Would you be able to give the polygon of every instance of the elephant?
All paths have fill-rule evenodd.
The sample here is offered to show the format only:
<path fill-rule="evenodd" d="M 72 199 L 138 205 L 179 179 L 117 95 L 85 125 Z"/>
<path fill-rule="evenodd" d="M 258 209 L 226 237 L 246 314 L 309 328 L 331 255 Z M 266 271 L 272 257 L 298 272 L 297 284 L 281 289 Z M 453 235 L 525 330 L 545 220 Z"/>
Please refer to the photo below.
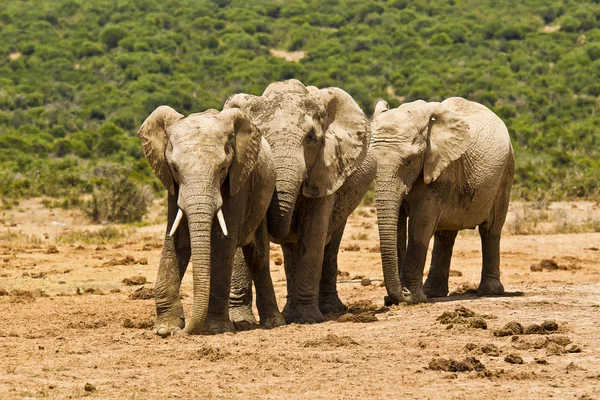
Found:
<path fill-rule="evenodd" d="M 410 304 L 426 302 L 428 297 L 445 297 L 448 293 L 448 281 L 453 246 L 459 230 L 478 227 L 482 245 L 483 263 L 478 295 L 499 295 L 505 293 L 500 278 L 500 236 L 507 212 L 514 173 L 514 156 L 508 131 L 502 120 L 483 105 L 454 96 L 441 102 L 413 101 L 391 110 L 383 99 L 376 106 L 372 120 L 372 147 L 378 163 L 375 191 L 382 266 L 387 293 L 385 305 L 399 304 L 403 300 Z M 433 235 L 434 244 L 429 274 L 423 286 L 423 275 L 428 246 Z"/>
<path fill-rule="evenodd" d="M 155 297 L 157 316 L 154 332 L 163 337 L 174 333 L 195 334 L 206 332 L 214 333 L 231 331 L 235 328 L 229 318 L 229 296 L 234 258 L 238 247 L 242 249 L 256 286 L 261 325 L 276 326 L 286 323 L 278 309 L 269 269 L 269 242 L 266 221 L 266 213 L 274 190 L 276 175 L 273 156 L 269 145 L 246 113 L 236 108 L 221 111 L 210 110 L 185 117 L 168 106 L 160 106 L 147 118 L 138 131 L 144 153 L 156 175 L 168 191 L 168 223 L 155 286 Z M 193 302 L 191 316 L 186 325 L 180 297 L 180 284 L 190 259 L 193 267 Z"/>
<path fill-rule="evenodd" d="M 248 113 L 271 146 L 274 156 L 277 177 L 274 194 L 267 213 L 268 229 L 271 241 L 282 245 L 288 293 L 283 313 L 288 323 L 315 323 L 324 321 L 323 313 L 341 313 L 347 309 L 337 295 L 337 255 L 347 218 L 360 202 L 375 177 L 376 162 L 369 150 L 370 125 L 367 117 L 348 93 L 336 87 L 321 89 L 305 85 L 296 79 L 269 84 L 261 96 L 238 94 L 228 98 L 223 109 L 238 107 Z M 240 320 L 252 321 L 249 293 L 251 286 L 232 288 L 231 306 L 245 309 L 237 313 Z"/>

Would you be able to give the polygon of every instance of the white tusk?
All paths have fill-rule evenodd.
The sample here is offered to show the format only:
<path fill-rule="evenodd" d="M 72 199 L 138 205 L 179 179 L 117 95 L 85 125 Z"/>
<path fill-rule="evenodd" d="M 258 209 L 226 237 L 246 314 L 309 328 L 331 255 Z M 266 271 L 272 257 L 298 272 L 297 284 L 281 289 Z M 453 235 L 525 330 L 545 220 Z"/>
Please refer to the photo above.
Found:
<path fill-rule="evenodd" d="M 183 213 L 181 209 L 179 208 L 175 219 L 168 236 L 171 237 L 173 236 L 177 229 L 182 219 L 183 215 Z"/>
<path fill-rule="evenodd" d="M 228 234 L 227 228 L 225 222 L 223 214 L 222 209 L 219 209 L 217 213 L 217 218 L 222 231 L 225 236 L 229 235 Z"/>

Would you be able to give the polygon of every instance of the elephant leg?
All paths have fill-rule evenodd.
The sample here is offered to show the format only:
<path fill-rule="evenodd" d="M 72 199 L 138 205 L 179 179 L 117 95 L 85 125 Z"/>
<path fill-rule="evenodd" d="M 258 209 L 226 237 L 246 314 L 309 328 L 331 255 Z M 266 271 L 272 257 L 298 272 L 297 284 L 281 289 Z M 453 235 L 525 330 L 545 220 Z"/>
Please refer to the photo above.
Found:
<path fill-rule="evenodd" d="M 154 289 L 157 317 L 153 332 L 160 336 L 165 337 L 180 329 L 184 329 L 185 323 L 184 311 L 180 299 L 180 286 L 191 256 L 191 246 L 187 220 L 185 216 L 173 237 L 165 236 L 158 272 Z M 174 222 L 177 211 L 177 204 L 176 195 L 168 195 L 168 222 L 167 231 Z"/>
<path fill-rule="evenodd" d="M 323 322 L 324 318 L 318 306 L 319 288 L 323 263 L 324 252 L 328 229 L 334 202 L 334 195 L 321 198 L 310 199 L 304 207 L 298 212 L 298 238 L 296 266 L 293 276 L 293 283 L 291 287 L 290 306 L 286 315 L 286 322 L 309 323 Z"/>
<path fill-rule="evenodd" d="M 439 208 L 431 201 L 419 204 L 421 207 L 411 209 L 411 213 L 408 224 L 408 246 L 404 264 L 401 271 L 402 295 L 405 302 L 412 304 L 426 302 L 427 298 L 423 290 L 423 275 L 429 242 L 435 231 L 439 214 Z"/>
<path fill-rule="evenodd" d="M 499 295 L 504 294 L 504 288 L 500 280 L 500 241 L 502 228 L 505 221 L 510 199 L 510 191 L 512 180 L 512 173 L 504 178 L 503 183 L 500 187 L 500 192 L 494 203 L 490 218 L 479 225 L 479 230 L 482 246 L 482 271 L 481 280 L 478 289 L 477 294 L 481 296 L 488 295 Z"/>
<path fill-rule="evenodd" d="M 434 235 L 434 244 L 430 269 L 425 283 L 423 289 L 427 297 L 445 297 L 448 293 L 448 284 L 450 267 L 453 248 L 458 231 L 437 231 Z"/>
<path fill-rule="evenodd" d="M 256 299 L 260 320 L 260 325 L 269 328 L 280 326 L 285 324 L 285 320 L 283 316 L 279 311 L 270 272 L 270 266 L 269 255 L 270 247 L 266 221 L 265 218 L 255 233 L 253 241 L 242 249 L 243 251 L 253 278 L 256 290 Z"/>
<path fill-rule="evenodd" d="M 284 316 L 289 314 L 291 310 L 292 304 L 291 297 L 292 299 L 292 289 L 295 284 L 295 274 L 297 266 L 298 251 L 298 247 L 296 243 L 282 243 L 281 246 L 283 254 L 287 286 L 286 304 L 285 304 L 283 312 Z"/>
<path fill-rule="evenodd" d="M 201 330 L 206 333 L 221 333 L 234 331 L 234 325 L 229 316 L 229 299 L 231 284 L 234 259 L 237 247 L 237 240 L 232 237 L 219 241 L 213 245 L 211 251 L 211 275 L 210 294 L 208 312 L 203 326 Z M 213 243 L 216 236 L 213 233 Z"/>
<path fill-rule="evenodd" d="M 242 249 L 238 248 L 235 253 L 232 278 L 229 299 L 229 308 L 230 318 L 237 327 L 241 327 L 248 324 L 252 325 L 257 323 L 252 310 L 252 303 L 253 299 L 252 288 L 252 279 Z"/>
<path fill-rule="evenodd" d="M 376 163 L 373 153 L 369 151 L 363 162 L 346 180 L 336 193 L 329 229 L 333 231 L 331 239 L 325 248 L 323 267 L 320 285 L 319 296 L 319 308 L 322 313 L 343 313 L 348 309 L 341 301 L 338 296 L 336 287 L 337 281 L 337 258 L 340 244 L 347 219 L 360 203 L 376 175 Z"/>
<path fill-rule="evenodd" d="M 342 303 L 338 296 L 337 287 L 337 258 L 340 244 L 344 231 L 345 223 L 333 233 L 331 240 L 325 247 L 323 265 L 319 290 L 319 309 L 323 314 L 332 313 L 338 314 L 347 311 L 347 307 Z"/>

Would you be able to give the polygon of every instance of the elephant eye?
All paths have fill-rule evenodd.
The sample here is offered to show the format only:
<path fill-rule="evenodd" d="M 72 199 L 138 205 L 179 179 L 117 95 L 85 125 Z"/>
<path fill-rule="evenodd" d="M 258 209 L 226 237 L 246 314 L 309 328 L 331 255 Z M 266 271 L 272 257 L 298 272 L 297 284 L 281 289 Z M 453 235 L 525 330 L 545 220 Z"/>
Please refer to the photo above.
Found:
<path fill-rule="evenodd" d="M 313 129 L 312 128 L 306 136 L 306 139 L 307 143 L 312 144 L 316 142 L 317 141 L 317 137 Z"/>

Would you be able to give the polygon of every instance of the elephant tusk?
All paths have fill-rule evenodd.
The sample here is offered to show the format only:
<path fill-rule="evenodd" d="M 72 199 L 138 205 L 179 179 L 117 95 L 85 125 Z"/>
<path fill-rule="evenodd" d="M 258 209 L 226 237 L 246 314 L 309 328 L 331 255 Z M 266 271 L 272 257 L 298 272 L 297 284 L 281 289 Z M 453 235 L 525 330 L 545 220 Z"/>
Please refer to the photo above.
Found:
<path fill-rule="evenodd" d="M 225 222 L 223 214 L 222 209 L 219 209 L 217 213 L 217 218 L 222 231 L 225 237 L 226 235 L 227 237 L 228 233 L 227 228 Z"/>
<path fill-rule="evenodd" d="M 177 229 L 183 217 L 183 213 L 181 209 L 179 208 L 175 219 L 168 236 L 171 237 L 173 236 Z"/>

